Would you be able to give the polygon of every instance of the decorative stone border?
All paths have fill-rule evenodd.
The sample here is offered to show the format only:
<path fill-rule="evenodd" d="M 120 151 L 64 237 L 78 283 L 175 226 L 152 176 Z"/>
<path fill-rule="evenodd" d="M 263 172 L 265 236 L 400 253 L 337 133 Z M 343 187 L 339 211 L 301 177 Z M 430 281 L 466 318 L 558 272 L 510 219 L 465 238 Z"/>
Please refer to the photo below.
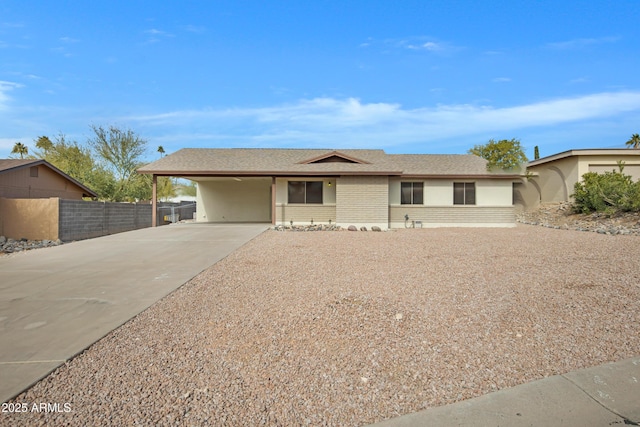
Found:
<path fill-rule="evenodd" d="M 344 230 L 353 231 L 358 231 L 358 227 L 351 225 L 346 229 L 340 226 L 336 225 L 315 224 L 313 225 L 295 225 L 291 226 L 279 225 L 272 227 L 273 230 L 278 231 L 300 231 L 304 232 L 309 231 L 346 231 Z M 382 231 L 380 227 L 372 226 L 370 231 Z M 362 226 L 364 227 L 360 227 L 360 231 L 368 231 L 367 227 Z"/>

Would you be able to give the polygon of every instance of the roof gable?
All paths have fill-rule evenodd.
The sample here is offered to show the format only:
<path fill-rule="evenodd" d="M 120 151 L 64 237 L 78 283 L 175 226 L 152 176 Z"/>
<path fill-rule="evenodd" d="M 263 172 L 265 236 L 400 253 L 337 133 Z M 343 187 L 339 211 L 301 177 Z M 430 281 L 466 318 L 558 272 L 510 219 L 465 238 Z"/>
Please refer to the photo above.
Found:
<path fill-rule="evenodd" d="M 98 194 L 85 185 L 70 176 L 43 159 L 0 159 L 0 174 L 27 167 L 38 166 L 43 166 L 48 168 L 52 171 L 80 188 L 84 192 L 83 197 L 98 197 Z"/>
<path fill-rule="evenodd" d="M 334 150 L 334 151 L 309 159 L 299 162 L 301 164 L 307 164 L 330 163 L 341 163 L 364 164 L 369 164 L 371 163 L 345 154 Z"/>

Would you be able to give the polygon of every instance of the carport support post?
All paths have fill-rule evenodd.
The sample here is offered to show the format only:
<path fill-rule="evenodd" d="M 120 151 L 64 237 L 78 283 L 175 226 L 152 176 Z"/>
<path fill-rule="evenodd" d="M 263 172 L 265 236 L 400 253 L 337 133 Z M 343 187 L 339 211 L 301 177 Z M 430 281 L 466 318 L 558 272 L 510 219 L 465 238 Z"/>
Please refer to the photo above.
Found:
<path fill-rule="evenodd" d="M 275 225 L 276 221 L 276 178 L 272 176 L 271 191 L 271 221 L 272 225 Z"/>
<path fill-rule="evenodd" d="M 152 227 L 156 227 L 157 221 L 157 175 L 153 174 L 152 177 Z"/>

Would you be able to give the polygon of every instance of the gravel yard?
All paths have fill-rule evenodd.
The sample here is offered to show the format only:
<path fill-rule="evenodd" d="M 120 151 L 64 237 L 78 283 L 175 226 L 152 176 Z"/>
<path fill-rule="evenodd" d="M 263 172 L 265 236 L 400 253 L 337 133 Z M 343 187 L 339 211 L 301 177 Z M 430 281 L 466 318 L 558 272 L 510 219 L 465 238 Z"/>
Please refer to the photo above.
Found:
<path fill-rule="evenodd" d="M 12 401 L 16 403 L 70 403 L 71 412 L 1 414 L 0 425 L 170 425 L 364 425 L 392 417 L 477 396 L 552 375 L 640 355 L 640 270 L 639 265 L 640 237 L 604 235 L 520 225 L 512 229 L 421 229 L 384 232 L 265 232 L 84 352 Z"/>

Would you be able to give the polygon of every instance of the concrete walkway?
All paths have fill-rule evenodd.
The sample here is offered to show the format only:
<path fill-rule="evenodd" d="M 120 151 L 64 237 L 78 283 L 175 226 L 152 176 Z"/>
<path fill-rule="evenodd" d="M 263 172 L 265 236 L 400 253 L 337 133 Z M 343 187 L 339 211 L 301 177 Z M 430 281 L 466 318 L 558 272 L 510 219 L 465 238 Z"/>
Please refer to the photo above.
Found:
<path fill-rule="evenodd" d="M 377 427 L 460 426 L 511 426 L 515 427 L 536 426 L 611 426 L 640 425 L 640 356 L 631 359 L 551 377 L 485 395 L 480 397 L 387 420 L 373 425 Z"/>
<path fill-rule="evenodd" d="M 127 232 L 4 257 L 0 257 L 0 401 L 5 402 L 31 386 L 57 367 L 168 294 L 208 267 L 220 260 L 268 228 L 267 224 L 180 224 Z"/>

